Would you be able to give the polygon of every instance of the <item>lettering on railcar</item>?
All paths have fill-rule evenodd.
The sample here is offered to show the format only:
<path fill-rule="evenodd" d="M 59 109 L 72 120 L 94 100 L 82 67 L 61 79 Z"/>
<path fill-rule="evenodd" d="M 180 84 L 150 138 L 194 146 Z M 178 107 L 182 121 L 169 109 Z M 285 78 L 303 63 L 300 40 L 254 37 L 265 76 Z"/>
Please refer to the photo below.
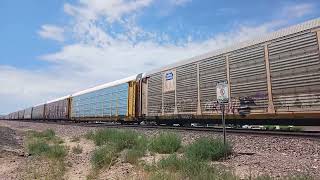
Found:
<path fill-rule="evenodd" d="M 164 73 L 163 78 L 163 91 L 164 93 L 172 91 L 174 91 L 176 87 L 175 76 L 176 73 L 175 70 L 170 70 L 172 71 L 168 71 Z"/>

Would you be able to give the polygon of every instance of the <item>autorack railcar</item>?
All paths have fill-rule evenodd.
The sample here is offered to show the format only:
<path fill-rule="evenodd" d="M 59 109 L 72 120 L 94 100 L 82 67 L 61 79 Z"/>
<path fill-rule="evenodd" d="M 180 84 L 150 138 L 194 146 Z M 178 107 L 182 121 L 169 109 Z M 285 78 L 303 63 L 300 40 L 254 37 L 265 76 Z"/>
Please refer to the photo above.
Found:
<path fill-rule="evenodd" d="M 33 119 L 44 120 L 45 118 L 45 112 L 44 114 L 45 110 L 45 104 L 39 104 L 32 108 L 32 113 L 31 118 Z"/>
<path fill-rule="evenodd" d="M 94 120 L 101 120 L 112 121 L 116 120 L 123 121 L 134 121 L 136 117 L 136 113 L 137 93 L 136 89 L 137 84 L 136 82 L 139 75 L 135 75 L 130 77 L 98 86 L 82 91 L 72 94 L 71 107 L 71 119 L 76 120 L 83 120 L 87 121 Z"/>
<path fill-rule="evenodd" d="M 18 114 L 18 119 L 24 119 L 24 110 L 21 110 L 17 112 Z"/>
<path fill-rule="evenodd" d="M 29 120 L 30 120 L 32 115 L 32 109 L 34 108 L 31 107 L 24 110 L 24 118 L 22 119 Z"/>
<path fill-rule="evenodd" d="M 45 119 L 54 120 L 66 120 L 70 119 L 70 115 L 69 117 L 70 112 L 71 96 L 69 95 L 57 99 L 46 102 L 44 109 L 44 117 Z"/>
<path fill-rule="evenodd" d="M 215 51 L 164 67 L 147 73 L 143 84 L 145 91 L 143 99 L 146 117 L 150 119 L 173 121 L 177 123 L 197 120 L 202 121 L 215 119 L 219 121 L 221 112 L 216 96 L 216 83 L 220 81 L 228 81 L 230 101 L 227 105 L 227 121 L 235 123 L 251 123 L 264 124 L 268 122 L 279 123 L 283 120 L 287 123 L 319 123 L 320 117 L 320 60 L 319 56 L 320 42 L 320 19 L 316 19 L 278 31 L 264 36 L 223 49 Z"/>

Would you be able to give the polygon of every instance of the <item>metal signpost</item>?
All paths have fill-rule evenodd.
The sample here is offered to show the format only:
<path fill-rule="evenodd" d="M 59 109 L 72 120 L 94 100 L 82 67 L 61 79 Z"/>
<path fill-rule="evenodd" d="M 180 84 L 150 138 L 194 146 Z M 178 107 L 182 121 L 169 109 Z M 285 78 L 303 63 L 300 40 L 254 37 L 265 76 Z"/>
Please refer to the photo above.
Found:
<path fill-rule="evenodd" d="M 225 108 L 225 104 L 229 102 L 229 93 L 228 82 L 226 81 L 219 81 L 218 83 L 217 81 L 216 89 L 217 99 L 220 105 L 222 113 L 222 119 L 223 129 L 223 133 L 224 145 L 226 145 L 226 135 L 225 118 L 225 113 L 224 115 Z"/>

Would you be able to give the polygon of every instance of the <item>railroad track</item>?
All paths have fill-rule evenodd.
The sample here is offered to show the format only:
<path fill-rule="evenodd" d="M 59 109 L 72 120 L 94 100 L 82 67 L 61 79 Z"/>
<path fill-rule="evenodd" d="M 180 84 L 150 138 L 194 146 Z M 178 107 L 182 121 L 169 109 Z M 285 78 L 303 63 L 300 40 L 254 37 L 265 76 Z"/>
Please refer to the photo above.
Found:
<path fill-rule="evenodd" d="M 315 138 L 320 138 L 320 131 L 285 131 L 275 130 L 273 131 L 269 130 L 249 129 L 231 128 L 227 128 L 226 130 L 227 134 L 244 134 L 263 135 L 284 136 L 298 137 Z M 222 133 L 223 129 L 222 128 L 208 127 L 189 127 L 169 126 L 156 126 L 136 125 L 106 125 L 94 125 L 90 124 L 92 125 L 86 125 L 84 126 L 89 126 L 93 127 L 93 126 L 97 127 L 101 126 L 119 128 L 129 128 L 150 129 L 158 129 L 169 130 L 188 131 L 196 131 Z"/>
<path fill-rule="evenodd" d="M 34 121 L 26 120 L 19 120 L 22 122 L 45 123 L 49 124 L 70 125 L 74 126 L 95 127 L 99 127 L 122 128 L 128 128 L 151 129 L 173 130 L 182 131 L 198 131 L 207 132 L 222 133 L 223 129 L 222 128 L 210 127 L 191 127 L 169 126 L 165 126 L 161 125 L 157 126 L 153 125 L 147 125 L 129 124 L 131 125 L 125 124 L 118 124 L 98 122 L 99 123 L 90 122 L 92 123 L 81 122 L 77 123 L 66 121 L 59 121 L 55 122 L 51 121 L 38 121 L 32 120 Z M 257 135 L 280 136 L 296 137 L 313 138 L 320 138 L 320 131 L 292 131 L 270 130 L 251 129 L 231 128 L 227 128 L 226 130 L 227 134 L 244 134 Z"/>

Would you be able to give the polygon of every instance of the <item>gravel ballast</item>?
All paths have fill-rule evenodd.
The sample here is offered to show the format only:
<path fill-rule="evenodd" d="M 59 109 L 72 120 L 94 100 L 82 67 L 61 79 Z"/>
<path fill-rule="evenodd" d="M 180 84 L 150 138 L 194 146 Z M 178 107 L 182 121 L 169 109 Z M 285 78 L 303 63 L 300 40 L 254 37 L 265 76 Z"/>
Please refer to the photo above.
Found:
<path fill-rule="evenodd" d="M 212 162 L 212 164 L 221 164 L 234 170 L 235 173 L 241 177 L 253 176 L 266 174 L 275 177 L 281 177 L 289 175 L 300 175 L 304 174 L 312 176 L 316 179 L 320 179 L 320 140 L 315 138 L 290 137 L 278 136 L 235 134 L 228 134 L 227 138 L 233 146 L 233 155 L 224 161 Z M 41 131 L 50 128 L 56 132 L 58 136 L 65 137 L 69 137 L 81 136 L 92 130 L 99 129 L 96 127 L 89 127 L 66 125 L 40 123 L 12 121 L 0 121 L 0 126 L 8 127 L 14 129 L 26 131 L 27 130 L 34 130 Z M 222 138 L 221 133 L 207 132 L 183 131 L 134 128 L 131 128 L 141 132 L 142 132 L 148 136 L 156 135 L 163 131 L 177 132 L 182 138 L 184 145 L 188 144 L 201 137 Z"/>

